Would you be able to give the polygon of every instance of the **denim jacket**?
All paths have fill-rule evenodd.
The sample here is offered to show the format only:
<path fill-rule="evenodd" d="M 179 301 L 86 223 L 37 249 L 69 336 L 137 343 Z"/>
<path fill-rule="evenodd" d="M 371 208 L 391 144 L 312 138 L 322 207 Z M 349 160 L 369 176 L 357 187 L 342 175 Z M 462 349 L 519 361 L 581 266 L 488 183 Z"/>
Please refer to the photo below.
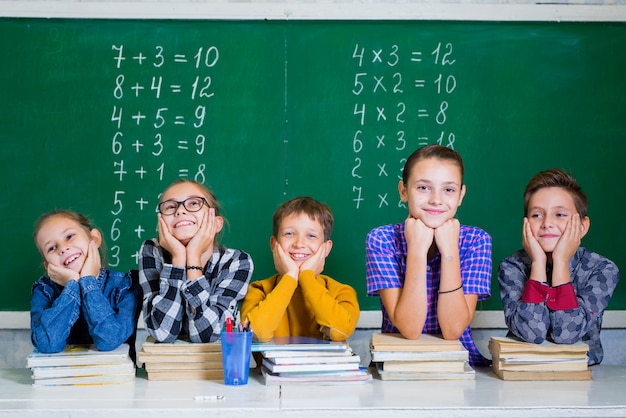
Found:
<path fill-rule="evenodd" d="M 42 277 L 32 286 L 31 313 L 31 340 L 37 350 L 44 353 L 60 352 L 69 344 L 94 344 L 99 350 L 108 351 L 115 349 L 135 335 L 137 318 L 141 303 L 141 289 L 137 283 L 133 283 L 129 274 L 103 269 L 97 277 L 91 276 L 81 277 L 79 281 L 69 281 L 65 287 L 56 284 L 48 277 Z"/>

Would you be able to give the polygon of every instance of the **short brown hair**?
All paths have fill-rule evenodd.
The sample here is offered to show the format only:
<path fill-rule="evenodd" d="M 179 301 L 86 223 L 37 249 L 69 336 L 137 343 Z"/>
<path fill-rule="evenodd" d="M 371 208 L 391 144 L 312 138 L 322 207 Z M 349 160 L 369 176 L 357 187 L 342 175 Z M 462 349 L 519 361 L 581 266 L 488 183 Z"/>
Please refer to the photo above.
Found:
<path fill-rule="evenodd" d="M 524 194 L 524 215 L 528 216 L 529 202 L 533 195 L 539 190 L 543 188 L 556 187 L 561 188 L 568 192 L 572 197 L 576 208 L 581 218 L 586 218 L 588 211 L 587 197 L 583 192 L 576 180 L 573 176 L 561 169 L 554 168 L 540 172 L 533 177 L 527 185 Z"/>
<path fill-rule="evenodd" d="M 317 221 L 322 225 L 324 232 L 324 241 L 329 241 L 334 224 L 334 219 L 331 210 L 329 206 L 310 197 L 306 196 L 300 196 L 287 201 L 280 205 L 273 216 L 273 236 L 277 238 L 280 225 L 285 217 L 295 214 L 305 213 L 313 220 Z"/>
<path fill-rule="evenodd" d="M 403 183 L 406 185 L 409 180 L 409 177 L 412 169 L 415 164 L 422 159 L 436 158 L 442 160 L 449 160 L 457 164 L 460 170 L 461 176 L 461 183 L 463 183 L 464 171 L 464 166 L 462 158 L 458 152 L 450 148 L 439 145 L 433 144 L 419 148 L 410 155 L 405 163 L 402 175 Z"/>

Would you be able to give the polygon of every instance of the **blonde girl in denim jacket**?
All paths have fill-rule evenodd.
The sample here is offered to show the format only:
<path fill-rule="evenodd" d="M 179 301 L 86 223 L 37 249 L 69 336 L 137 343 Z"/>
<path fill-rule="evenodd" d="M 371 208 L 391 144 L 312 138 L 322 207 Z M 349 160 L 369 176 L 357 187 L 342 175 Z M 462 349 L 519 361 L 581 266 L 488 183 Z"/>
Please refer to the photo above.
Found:
<path fill-rule="evenodd" d="M 31 341 L 38 351 L 48 353 L 60 352 L 69 344 L 94 344 L 99 350 L 110 351 L 131 340 L 135 335 L 137 318 L 140 307 L 141 291 L 138 285 L 133 283 L 129 274 L 114 271 L 103 268 L 100 250 L 103 244 L 102 235 L 84 215 L 63 209 L 43 214 L 36 223 L 34 237 L 37 248 L 42 256 L 47 275 L 40 278 L 32 287 L 31 312 Z"/>

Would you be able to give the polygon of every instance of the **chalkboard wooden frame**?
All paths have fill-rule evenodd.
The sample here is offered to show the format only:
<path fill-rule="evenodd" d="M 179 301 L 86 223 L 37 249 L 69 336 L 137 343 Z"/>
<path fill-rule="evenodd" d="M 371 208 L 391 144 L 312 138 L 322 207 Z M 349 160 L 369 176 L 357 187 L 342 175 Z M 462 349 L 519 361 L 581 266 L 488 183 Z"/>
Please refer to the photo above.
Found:
<path fill-rule="evenodd" d="M 507 190 L 503 193 L 498 187 L 484 187 L 484 180 L 492 178 L 494 174 L 491 167 L 487 164 L 483 165 L 476 164 L 480 159 L 481 152 L 486 152 L 480 147 L 476 149 L 460 147 L 460 151 L 466 158 L 468 169 L 466 180 L 469 188 L 468 196 L 460 212 L 461 220 L 468 219 L 466 223 L 477 224 L 490 232 L 494 238 L 494 270 L 496 270 L 498 261 L 506 254 L 514 250 L 518 243 L 518 224 L 521 208 L 519 197 L 526 181 L 533 172 L 540 169 L 553 160 L 545 160 L 530 165 L 517 162 L 510 164 L 500 164 L 496 168 L 514 168 L 518 176 L 510 182 L 511 190 Z M 254 240 L 262 243 L 253 247 L 253 255 L 257 260 L 258 272 L 255 278 L 259 279 L 270 272 L 271 264 L 268 260 L 267 242 L 271 226 L 270 221 L 272 211 L 281 201 L 296 194 L 311 194 L 323 200 L 329 200 L 324 197 L 325 183 L 312 184 L 309 179 L 298 172 L 283 167 L 273 173 L 263 173 L 267 176 L 271 176 L 272 189 L 271 196 L 256 207 L 256 214 L 264 214 L 257 219 L 245 221 L 259 225 Z M 19 235 L 20 247 L 19 253 L 27 258 L 10 273 L 11 278 L 24 272 L 25 280 L 14 288 L 12 283 L 3 284 L 3 292 L 5 298 L 2 302 L 3 310 L 17 310 L 28 309 L 28 287 L 41 269 L 37 267 L 39 261 L 30 239 L 30 227 L 36 215 L 51 208 L 50 203 L 56 206 L 66 205 L 67 199 L 62 194 L 52 197 L 46 202 L 39 203 L 36 211 L 22 213 L 26 218 L 27 227 L 22 226 L 14 235 Z M 582 172 L 579 176 L 584 188 L 589 192 L 592 209 L 595 201 L 603 201 L 603 193 L 607 189 L 612 190 L 617 188 L 611 181 L 607 182 L 607 178 L 615 177 L 612 172 L 604 173 L 599 170 L 585 171 L 584 159 L 592 159 L 597 167 L 608 158 L 607 167 L 618 165 L 611 160 L 616 155 L 602 152 L 618 144 L 618 140 L 622 132 L 620 126 L 616 126 L 611 122 L 620 118 L 620 114 L 608 116 L 609 126 L 609 138 L 602 149 L 587 151 L 577 157 L 566 162 L 564 168 L 571 170 L 575 173 Z M 340 202 L 339 207 L 335 204 L 338 222 L 334 237 L 336 244 L 328 264 L 329 270 L 335 269 L 343 264 L 345 259 L 355 260 L 353 249 L 359 248 L 365 231 L 383 223 L 401 221 L 400 212 L 386 213 L 377 224 L 371 220 L 357 231 L 348 227 L 349 221 L 354 219 L 349 210 L 344 212 Z M 594 249 L 612 258 L 617 258 L 618 264 L 622 264 L 619 254 L 619 248 L 623 248 L 622 242 L 615 238 L 608 241 L 603 238 L 612 234 L 612 225 L 603 220 L 615 217 L 617 210 L 610 208 L 605 208 L 598 218 L 594 218 L 594 208 L 591 212 L 592 216 L 592 228 L 588 240 L 590 248 Z M 311 31 L 308 29 L 320 27 L 320 37 L 333 32 L 332 25 L 348 26 L 353 24 L 357 26 L 362 25 L 362 21 L 348 22 L 331 22 L 301 21 L 270 22 L 271 31 L 288 31 L 292 47 L 307 38 L 301 34 Z M 72 202 L 71 206 L 81 211 L 86 207 L 100 225 L 104 224 L 103 228 L 108 235 L 112 234 L 115 227 L 115 222 L 109 215 L 104 216 L 92 207 L 105 207 L 107 213 L 116 211 L 114 205 L 115 197 L 110 194 L 101 199 L 97 198 L 92 202 L 86 205 L 81 202 Z M 310 147 L 306 141 L 299 143 L 293 139 L 289 146 L 285 146 L 281 143 L 274 143 L 272 151 L 265 150 L 258 154 L 260 150 L 254 149 L 254 141 L 245 143 L 251 146 L 250 155 L 261 155 L 267 152 L 284 155 L 285 161 L 295 159 L 294 155 L 301 155 L 313 152 L 320 152 Z M 483 190 L 483 198 L 492 200 L 492 206 L 502 213 L 511 212 L 510 219 L 503 219 L 504 228 L 489 228 L 489 216 L 480 215 L 481 203 L 477 190 Z M 225 202 L 225 211 L 227 216 L 236 212 L 238 206 L 247 203 L 243 197 L 246 192 L 245 188 L 237 190 L 235 185 L 225 196 L 218 179 L 214 182 L 221 200 Z M 344 274 L 336 275 L 329 271 L 331 275 L 341 280 L 349 282 L 359 291 L 362 305 L 365 309 L 375 309 L 377 305 L 375 299 L 365 297 L 364 292 L 362 272 L 358 274 L 356 278 L 343 279 Z M 225 238 L 227 244 L 233 241 L 241 248 L 248 249 L 240 225 L 246 225 L 243 230 L 251 224 L 241 222 L 241 214 L 237 214 L 231 218 L 232 224 L 232 232 L 236 235 L 235 239 L 230 238 L 227 231 Z M 11 133 L 11 143 L 3 149 L 6 164 L 14 164 L 13 158 L 20 153 L 21 144 L 17 139 L 24 135 L 17 128 L 16 132 Z M 43 186 L 38 175 L 23 183 L 15 182 L 10 194 L 27 198 L 19 193 L 38 190 Z M 97 176 L 89 180 L 93 183 L 86 185 L 81 184 L 78 177 L 72 180 L 72 186 L 75 190 L 76 195 L 89 195 L 94 183 L 98 183 Z M 51 149 L 45 147 L 55 140 L 51 138 L 43 143 L 36 142 L 33 147 L 38 156 L 34 160 L 37 167 L 44 165 L 40 163 L 47 161 L 41 156 Z M 505 153 L 521 155 L 525 152 L 524 143 L 518 139 L 513 145 L 499 150 Z M 337 150 L 335 158 L 350 157 L 350 161 L 341 160 L 343 168 L 350 169 L 350 164 L 356 155 Z M 559 123 L 538 119 L 546 128 L 550 134 L 558 134 Z M 610 309 L 623 309 L 624 294 L 620 291 Z M 301 134 L 301 130 L 287 127 L 284 131 L 288 137 L 296 138 Z M 413 22 L 371 22 L 370 25 L 411 25 Z M 288 114 L 291 126 L 299 119 L 303 118 L 304 114 Z M 493 301 L 478 308 L 491 310 L 498 309 L 498 303 Z M 623 206 L 624 198 L 623 193 L 617 193 L 616 206 Z M 602 57 L 614 58 L 602 50 L 599 56 L 592 61 L 600 63 Z M 389 196 L 393 198 L 394 188 L 394 181 L 388 183 L 387 189 Z M 431 25 L 445 27 L 454 24 L 451 22 L 432 22 Z M 486 25 L 500 27 L 506 27 L 504 23 L 495 23 L 491 24 L 475 22 L 479 26 Z M 68 152 L 71 148 L 71 143 L 62 143 L 59 148 Z M 599 192 L 593 190 L 593 185 L 598 184 L 606 184 Z M 497 284 L 492 289 L 492 299 L 497 300 Z M 279 123 L 283 124 L 287 115 L 279 112 Z M 3 207 L 5 214 L 12 209 L 8 201 Z M 604 92 L 609 92 L 610 88 L 617 87 L 610 84 L 603 86 Z M 540 27 L 553 24 L 536 22 L 532 25 Z M 304 89 L 306 85 L 292 87 L 291 91 L 299 92 L 298 88 Z M 606 121 L 601 117 L 594 126 L 601 126 Z M 8 102 L 13 106 L 20 106 L 19 100 Z M 548 149 L 552 152 L 558 151 L 557 144 Z M 614 73 L 609 72 L 609 80 L 616 79 Z M 41 21 L 34 19 L 31 23 L 36 26 Z M 153 195 L 159 192 L 158 187 L 153 187 Z M 311 94 L 307 90 L 302 90 L 299 94 Z M 321 131 L 320 136 L 328 136 L 328 132 Z M 352 142 L 355 129 L 350 134 L 350 142 Z M 66 133 L 83 135 L 79 132 L 73 132 L 71 130 Z M 8 254 L 12 251 L 6 247 L 3 252 Z M 254 188 L 259 189 L 263 184 L 256 184 Z M 507 242 L 506 246 L 500 246 L 499 242 Z M 598 25 L 584 24 L 585 28 Z M 617 89 L 623 89 L 623 84 L 618 84 Z M 480 136 L 480 132 L 471 134 L 477 137 Z M 289 179 L 289 185 L 285 184 L 284 179 Z M 325 171 L 331 167 L 321 166 Z M 85 75 L 85 80 L 90 80 L 89 75 Z M 53 187 L 44 182 L 44 187 Z M 50 193 L 56 194 L 53 188 Z M 104 26 L 109 23 L 102 21 Z M 330 196 L 331 204 L 334 198 Z M 361 266 L 358 260 L 355 264 Z M 151 25 L 151 20 L 146 22 Z M 110 79 L 113 86 L 114 80 Z M 622 33 L 618 28 L 618 34 Z M 21 129 L 29 125 L 25 124 Z M 501 196 L 506 197 L 502 201 Z M 306 104 L 302 107 L 310 106 Z"/>
<path fill-rule="evenodd" d="M 610 4 L 513 3 L 507 4 L 414 2 L 354 3 L 336 2 L 330 7 L 328 2 L 293 2 L 279 3 L 268 1 L 244 1 L 199 3 L 191 1 L 183 2 L 147 2 L 130 0 L 122 2 L 100 1 L 79 2 L 71 1 L 27 1 L 2 1 L 1 17 L 83 18 L 96 19 L 153 19 L 270 20 L 393 20 L 493 21 L 614 22 L 626 21 L 626 6 Z"/>

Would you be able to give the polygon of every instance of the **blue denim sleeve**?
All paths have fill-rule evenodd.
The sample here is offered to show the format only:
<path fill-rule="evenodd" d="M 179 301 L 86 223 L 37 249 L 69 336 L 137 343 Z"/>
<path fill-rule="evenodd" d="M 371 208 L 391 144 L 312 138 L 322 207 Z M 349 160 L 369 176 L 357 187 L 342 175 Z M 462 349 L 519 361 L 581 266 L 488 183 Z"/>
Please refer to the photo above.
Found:
<path fill-rule="evenodd" d="M 79 284 L 75 281 L 69 281 L 65 287 L 57 285 L 47 278 L 42 278 L 33 285 L 31 303 L 31 341 L 36 349 L 44 353 L 53 353 L 62 351 L 65 347 L 72 327 L 76 322 L 80 314 L 80 307 L 81 301 Z"/>
<path fill-rule="evenodd" d="M 80 285 L 83 303 L 81 308 L 86 320 L 90 334 L 93 339 L 95 345 L 99 350 L 108 351 L 115 349 L 123 343 L 134 333 L 136 325 L 135 320 L 135 313 L 138 308 L 139 300 L 139 292 L 133 287 L 130 275 L 118 272 L 104 270 L 97 279 L 91 275 L 80 278 Z"/>

